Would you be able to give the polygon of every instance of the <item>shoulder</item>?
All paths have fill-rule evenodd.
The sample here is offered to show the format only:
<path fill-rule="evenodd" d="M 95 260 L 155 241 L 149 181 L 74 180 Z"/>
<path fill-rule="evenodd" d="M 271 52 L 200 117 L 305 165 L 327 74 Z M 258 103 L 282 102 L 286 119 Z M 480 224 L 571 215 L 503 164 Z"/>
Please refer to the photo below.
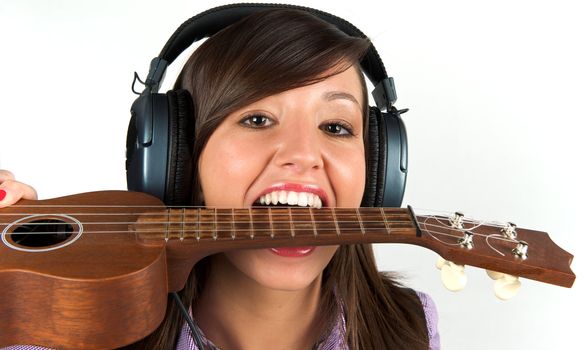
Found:
<path fill-rule="evenodd" d="M 440 339 L 438 331 L 438 313 L 436 305 L 432 298 L 427 294 L 419 291 L 415 291 L 420 300 L 425 315 L 428 333 L 429 339 L 429 345 L 430 349 L 434 350 L 440 348 Z"/>

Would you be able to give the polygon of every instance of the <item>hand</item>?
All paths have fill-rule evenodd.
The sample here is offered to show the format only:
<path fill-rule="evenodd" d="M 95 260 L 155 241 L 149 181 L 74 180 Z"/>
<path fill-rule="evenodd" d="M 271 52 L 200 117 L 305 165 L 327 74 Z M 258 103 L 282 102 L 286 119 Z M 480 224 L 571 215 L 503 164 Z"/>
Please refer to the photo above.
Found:
<path fill-rule="evenodd" d="M 35 189 L 30 186 L 20 182 L 16 181 L 13 174 L 9 171 L 5 170 L 0 170 L 0 208 L 6 207 L 11 205 L 22 199 L 37 200 L 37 193 Z"/>

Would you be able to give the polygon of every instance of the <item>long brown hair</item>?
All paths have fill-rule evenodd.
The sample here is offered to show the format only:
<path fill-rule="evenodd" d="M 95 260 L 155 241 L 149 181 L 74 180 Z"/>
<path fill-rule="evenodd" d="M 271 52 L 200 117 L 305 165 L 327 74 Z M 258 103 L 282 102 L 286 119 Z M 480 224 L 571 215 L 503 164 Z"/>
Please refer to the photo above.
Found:
<path fill-rule="evenodd" d="M 231 112 L 266 97 L 294 88 L 316 83 L 341 72 L 358 63 L 371 44 L 368 40 L 348 36 L 335 27 L 302 10 L 265 10 L 249 16 L 217 33 L 202 44 L 189 59 L 174 87 L 188 90 L 193 98 L 196 126 L 193 162 L 196 166 L 200 154 L 211 134 Z M 343 306 L 346 322 L 348 344 L 351 349 L 428 349 L 428 339 L 425 319 L 421 304 L 414 292 L 399 285 L 389 276 L 378 272 L 371 244 L 341 246 L 324 271 L 321 302 L 323 325 L 331 324 L 339 309 L 338 298 Z M 175 304 L 169 299 L 166 318 L 155 332 L 133 346 L 150 349 L 174 349 L 184 321 Z M 210 262 L 208 257 L 197 263 L 180 294 L 183 302 L 187 307 L 196 305 L 198 296 L 204 288 Z M 367 149 L 367 89 L 361 74 L 364 108 L 364 140 Z M 197 176 L 194 185 L 194 205 L 205 204 Z"/>

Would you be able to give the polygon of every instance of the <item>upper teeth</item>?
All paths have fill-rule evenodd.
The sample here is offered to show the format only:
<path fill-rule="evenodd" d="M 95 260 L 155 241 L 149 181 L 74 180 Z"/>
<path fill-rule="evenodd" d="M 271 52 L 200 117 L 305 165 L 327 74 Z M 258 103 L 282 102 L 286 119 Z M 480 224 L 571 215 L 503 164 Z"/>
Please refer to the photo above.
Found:
<path fill-rule="evenodd" d="M 318 195 L 312 193 L 278 190 L 266 194 L 260 197 L 259 202 L 266 205 L 273 204 L 279 204 L 277 203 L 285 204 L 303 206 L 308 206 L 318 208 L 322 208 L 322 202 Z"/>

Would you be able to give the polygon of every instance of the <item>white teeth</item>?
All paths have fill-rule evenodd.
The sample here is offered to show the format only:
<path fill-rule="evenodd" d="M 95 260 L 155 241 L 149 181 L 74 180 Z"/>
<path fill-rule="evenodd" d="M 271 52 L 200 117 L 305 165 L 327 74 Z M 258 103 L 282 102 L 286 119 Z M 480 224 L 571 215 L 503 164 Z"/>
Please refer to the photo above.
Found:
<path fill-rule="evenodd" d="M 307 206 L 308 202 L 308 194 L 303 192 L 300 192 L 298 196 L 298 203 L 296 203 L 300 206 Z"/>
<path fill-rule="evenodd" d="M 278 203 L 278 193 L 275 191 L 271 193 L 271 203 L 276 204 Z"/>
<path fill-rule="evenodd" d="M 296 205 L 304 207 L 309 206 L 309 207 L 320 208 L 322 207 L 322 202 L 318 195 L 312 193 L 302 192 L 295 192 L 291 191 L 279 190 L 268 193 L 260 197 L 258 203 L 264 205 L 275 205 L 279 203 L 281 204 Z"/>
<path fill-rule="evenodd" d="M 286 191 L 282 190 L 280 191 L 279 192 L 279 197 L 278 199 L 280 204 L 286 204 L 287 195 Z"/>
<path fill-rule="evenodd" d="M 297 205 L 298 201 L 298 194 L 295 192 L 291 192 L 293 191 L 289 192 L 287 197 L 287 201 L 289 205 Z"/>

